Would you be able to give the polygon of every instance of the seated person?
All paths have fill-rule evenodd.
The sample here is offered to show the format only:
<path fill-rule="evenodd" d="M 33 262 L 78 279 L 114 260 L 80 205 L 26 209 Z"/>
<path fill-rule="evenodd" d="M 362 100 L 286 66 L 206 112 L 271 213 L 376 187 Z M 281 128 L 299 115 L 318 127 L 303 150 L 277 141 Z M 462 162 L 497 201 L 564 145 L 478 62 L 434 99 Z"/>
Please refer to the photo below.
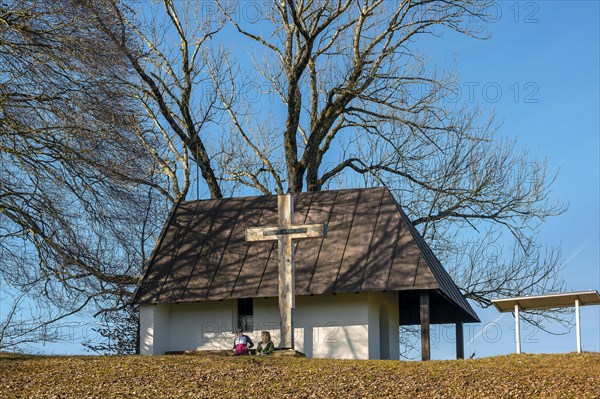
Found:
<path fill-rule="evenodd" d="M 248 348 L 252 348 L 254 345 L 251 339 L 247 335 L 243 334 L 243 330 L 239 327 L 237 330 L 237 335 L 234 340 L 234 344 L 233 348 L 236 356 L 243 355 L 248 355 Z"/>
<path fill-rule="evenodd" d="M 269 332 L 264 330 L 261 334 L 261 340 L 258 344 L 256 351 L 257 355 L 269 355 L 273 354 L 275 348 L 274 344 L 271 340 L 271 337 Z"/>

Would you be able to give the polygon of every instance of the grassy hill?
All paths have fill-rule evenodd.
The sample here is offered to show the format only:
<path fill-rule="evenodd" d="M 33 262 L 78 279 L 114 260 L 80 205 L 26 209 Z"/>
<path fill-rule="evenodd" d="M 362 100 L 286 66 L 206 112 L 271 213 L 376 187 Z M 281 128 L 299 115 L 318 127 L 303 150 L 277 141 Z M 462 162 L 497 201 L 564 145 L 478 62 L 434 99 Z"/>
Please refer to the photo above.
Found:
<path fill-rule="evenodd" d="M 295 358 L 274 358 L 206 356 L 116 357 L 41 357 L 0 354 L 0 398 L 250 398 L 509 398 L 600 398 L 600 353 L 595 353 L 558 355 L 514 355 L 472 360 L 416 362 L 331 360 Z"/>

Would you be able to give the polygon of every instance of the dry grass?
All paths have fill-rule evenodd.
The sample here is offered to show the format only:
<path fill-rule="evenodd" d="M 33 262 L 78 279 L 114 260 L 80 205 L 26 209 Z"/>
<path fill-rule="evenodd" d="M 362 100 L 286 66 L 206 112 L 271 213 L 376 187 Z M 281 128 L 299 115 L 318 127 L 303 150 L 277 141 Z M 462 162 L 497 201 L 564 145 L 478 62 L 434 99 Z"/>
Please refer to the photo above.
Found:
<path fill-rule="evenodd" d="M 600 398 L 600 353 L 595 353 L 558 355 L 514 355 L 473 360 L 416 362 L 327 360 L 295 358 L 276 358 L 200 356 L 122 357 L 38 357 L 14 355 L 0 355 L 0 398 L 268 398 L 547 398 Z"/>

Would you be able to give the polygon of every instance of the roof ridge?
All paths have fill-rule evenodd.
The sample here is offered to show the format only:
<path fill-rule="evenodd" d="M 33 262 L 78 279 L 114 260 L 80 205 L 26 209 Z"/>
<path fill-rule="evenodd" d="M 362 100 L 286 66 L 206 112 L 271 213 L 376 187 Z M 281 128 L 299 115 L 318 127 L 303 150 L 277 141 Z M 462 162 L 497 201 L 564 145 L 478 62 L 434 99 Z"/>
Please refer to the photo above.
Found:
<path fill-rule="evenodd" d="M 380 189 L 388 189 L 384 186 L 373 186 L 375 187 L 353 188 L 341 188 L 332 190 L 312 191 L 305 191 L 294 193 L 290 193 L 296 196 L 301 195 L 299 196 L 324 192 L 334 192 L 357 191 L 368 191 Z M 202 199 L 184 200 L 181 202 L 183 203 L 204 202 L 221 200 L 248 199 L 266 197 L 270 197 L 280 195 L 276 193 L 271 194 L 259 195 L 247 195 L 231 197 L 215 198 Z M 289 192 L 284 194 L 290 194 Z"/>

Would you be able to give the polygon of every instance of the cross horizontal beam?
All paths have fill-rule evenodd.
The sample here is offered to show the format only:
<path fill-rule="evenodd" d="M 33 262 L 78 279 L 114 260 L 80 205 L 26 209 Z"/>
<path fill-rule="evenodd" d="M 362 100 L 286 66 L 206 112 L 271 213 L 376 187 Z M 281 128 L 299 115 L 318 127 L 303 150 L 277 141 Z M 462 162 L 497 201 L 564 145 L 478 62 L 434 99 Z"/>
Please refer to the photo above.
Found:
<path fill-rule="evenodd" d="M 304 225 L 295 225 L 291 228 L 268 227 L 248 228 L 246 231 L 246 241 L 250 242 L 259 241 L 274 241 L 278 240 L 278 237 L 283 235 L 287 236 L 291 239 L 301 239 L 308 238 L 327 237 L 327 224 L 306 224 Z"/>

